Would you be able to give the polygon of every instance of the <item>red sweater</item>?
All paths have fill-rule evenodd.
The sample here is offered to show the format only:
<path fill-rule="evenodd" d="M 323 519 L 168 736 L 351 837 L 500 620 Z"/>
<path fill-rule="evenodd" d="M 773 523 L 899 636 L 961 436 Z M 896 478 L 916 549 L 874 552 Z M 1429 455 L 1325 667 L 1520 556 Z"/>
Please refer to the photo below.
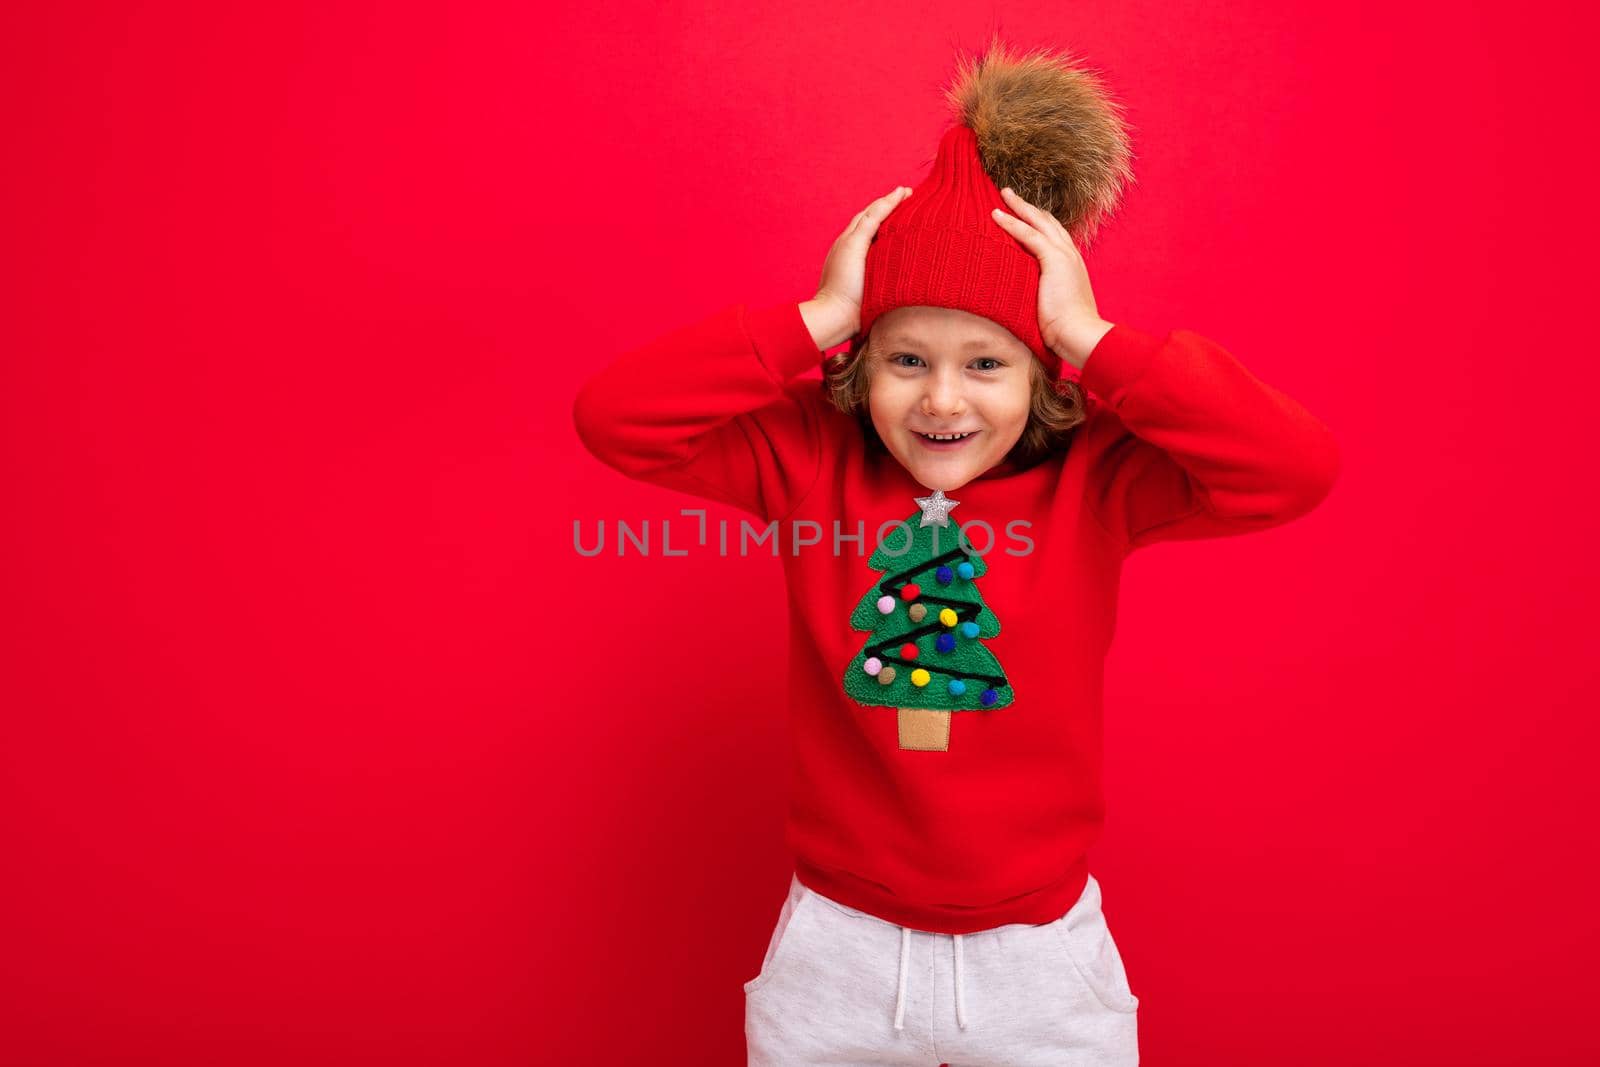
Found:
<path fill-rule="evenodd" d="M 734 306 L 620 356 L 581 387 L 574 410 L 577 432 L 593 455 L 627 476 L 735 506 L 777 526 L 790 601 L 788 667 L 791 798 L 785 833 L 801 882 L 824 895 L 899 925 L 949 934 L 1058 919 L 1076 902 L 1088 874 L 1086 855 L 1102 829 L 1101 716 L 1103 662 L 1114 630 L 1121 563 L 1132 549 L 1160 541 L 1224 536 L 1272 527 L 1312 510 L 1329 491 L 1341 463 L 1332 433 L 1295 401 L 1260 381 L 1219 345 L 1184 329 L 1159 338 L 1118 323 L 1100 341 L 1081 370 L 1088 414 L 1065 448 L 1022 470 L 1010 459 L 954 491 L 950 530 L 984 520 L 965 532 L 984 563 L 975 583 L 999 630 L 977 636 L 1004 670 L 1000 705 L 952 713 L 945 752 L 901 748 L 895 707 L 860 704 L 844 688 L 872 635 L 852 626 L 852 616 L 867 601 L 876 609 L 885 573 L 868 562 L 895 522 L 921 517 L 913 498 L 930 495 L 856 421 L 831 406 L 816 375 L 821 357 L 795 302 L 758 308 Z M 926 638 L 921 662 L 933 666 L 939 653 Z M 738 552 L 737 522 L 731 524 L 727 552 Z M 951 577 L 923 583 L 931 597 Z"/>

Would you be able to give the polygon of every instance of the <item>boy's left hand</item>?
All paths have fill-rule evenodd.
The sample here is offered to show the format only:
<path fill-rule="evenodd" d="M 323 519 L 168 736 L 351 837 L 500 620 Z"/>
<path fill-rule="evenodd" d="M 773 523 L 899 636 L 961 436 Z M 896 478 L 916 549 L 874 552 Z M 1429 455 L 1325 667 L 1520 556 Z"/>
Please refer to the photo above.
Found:
<path fill-rule="evenodd" d="M 1099 316 L 1084 261 L 1067 231 L 1056 217 L 1021 198 L 1009 186 L 1001 190 L 1002 199 L 1017 213 L 1013 216 L 998 208 L 992 214 L 997 223 L 1038 259 L 1041 272 L 1038 293 L 1038 310 L 1041 335 L 1045 345 L 1080 370 L 1099 341 L 1113 326 Z"/>

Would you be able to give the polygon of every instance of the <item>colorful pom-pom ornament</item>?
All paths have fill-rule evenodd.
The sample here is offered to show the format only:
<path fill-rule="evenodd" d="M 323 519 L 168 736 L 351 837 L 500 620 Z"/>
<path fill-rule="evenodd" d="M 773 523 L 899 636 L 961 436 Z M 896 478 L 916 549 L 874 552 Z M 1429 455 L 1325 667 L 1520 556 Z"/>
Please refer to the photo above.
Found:
<path fill-rule="evenodd" d="M 954 634 L 948 633 L 939 634 L 936 640 L 936 646 L 938 651 L 944 653 L 950 653 L 955 647 L 956 642 Z"/>
<path fill-rule="evenodd" d="M 870 657 L 863 662 L 863 669 L 867 675 L 876 676 L 883 668 L 882 661 L 876 657 Z"/>
<path fill-rule="evenodd" d="M 921 594 L 920 586 L 914 583 L 908 583 L 900 590 L 900 595 L 903 600 L 910 601 L 914 600 Z"/>
<path fill-rule="evenodd" d="M 911 680 L 914 686 L 921 687 L 926 686 L 929 682 L 931 677 L 928 671 L 924 669 L 919 668 L 912 671 Z"/>
<path fill-rule="evenodd" d="M 903 659 L 913 660 L 917 658 L 919 654 L 918 646 L 914 643 L 907 643 L 900 649 L 900 654 Z"/>
<path fill-rule="evenodd" d="M 948 690 L 951 695 L 959 696 L 965 693 L 965 683 L 960 679 L 951 679 L 948 684 Z"/>
<path fill-rule="evenodd" d="M 958 616 L 955 610 L 947 607 L 940 612 L 939 618 L 941 623 L 947 627 L 954 627 L 958 621 Z"/>
<path fill-rule="evenodd" d="M 992 688 L 986 688 L 980 696 L 980 701 L 985 707 L 994 704 L 998 699 L 998 693 Z"/>
<path fill-rule="evenodd" d="M 896 669 L 892 666 L 884 666 L 877 676 L 880 685 L 887 685 L 892 683 L 895 679 L 896 675 Z"/>
<path fill-rule="evenodd" d="M 886 595 L 877 600 L 877 608 L 881 614 L 887 615 L 892 613 L 895 609 L 896 603 L 895 599 L 890 596 Z"/>
<path fill-rule="evenodd" d="M 957 566 L 956 571 L 962 579 L 971 579 L 974 574 L 974 568 L 970 562 L 962 562 Z"/>
<path fill-rule="evenodd" d="M 936 580 L 942 585 L 946 585 L 950 584 L 953 578 L 953 572 L 950 567 L 941 565 L 936 571 Z"/>
<path fill-rule="evenodd" d="M 979 632 L 979 627 L 975 622 L 969 621 L 961 623 L 960 630 L 962 635 L 968 638 L 976 638 Z"/>

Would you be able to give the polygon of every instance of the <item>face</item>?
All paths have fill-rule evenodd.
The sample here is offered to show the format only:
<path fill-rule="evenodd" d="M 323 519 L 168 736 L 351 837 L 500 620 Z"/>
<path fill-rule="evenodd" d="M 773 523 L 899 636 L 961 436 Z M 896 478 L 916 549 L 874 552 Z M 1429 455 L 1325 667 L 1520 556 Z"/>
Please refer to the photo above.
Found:
<path fill-rule="evenodd" d="M 1033 354 L 1015 335 L 990 319 L 957 309 L 917 306 L 895 308 L 874 320 L 868 346 L 869 406 L 873 425 L 890 453 L 925 487 L 951 492 L 1001 462 L 1022 434 L 1029 416 Z M 930 440 L 927 434 L 967 434 L 954 443 Z"/>

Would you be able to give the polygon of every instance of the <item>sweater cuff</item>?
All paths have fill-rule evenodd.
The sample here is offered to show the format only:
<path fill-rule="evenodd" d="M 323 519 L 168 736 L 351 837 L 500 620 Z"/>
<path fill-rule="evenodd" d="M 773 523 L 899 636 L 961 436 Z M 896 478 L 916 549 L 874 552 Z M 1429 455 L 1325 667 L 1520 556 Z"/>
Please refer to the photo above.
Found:
<path fill-rule="evenodd" d="M 743 309 L 745 326 L 761 361 L 779 382 L 785 384 L 791 379 L 822 363 L 824 354 L 817 348 L 796 302 L 789 301 L 784 303 Z"/>
<path fill-rule="evenodd" d="M 1143 375 L 1165 344 L 1165 339 L 1118 322 L 1102 337 L 1079 371 L 1080 383 L 1115 409 L 1120 403 L 1123 393 Z"/>

